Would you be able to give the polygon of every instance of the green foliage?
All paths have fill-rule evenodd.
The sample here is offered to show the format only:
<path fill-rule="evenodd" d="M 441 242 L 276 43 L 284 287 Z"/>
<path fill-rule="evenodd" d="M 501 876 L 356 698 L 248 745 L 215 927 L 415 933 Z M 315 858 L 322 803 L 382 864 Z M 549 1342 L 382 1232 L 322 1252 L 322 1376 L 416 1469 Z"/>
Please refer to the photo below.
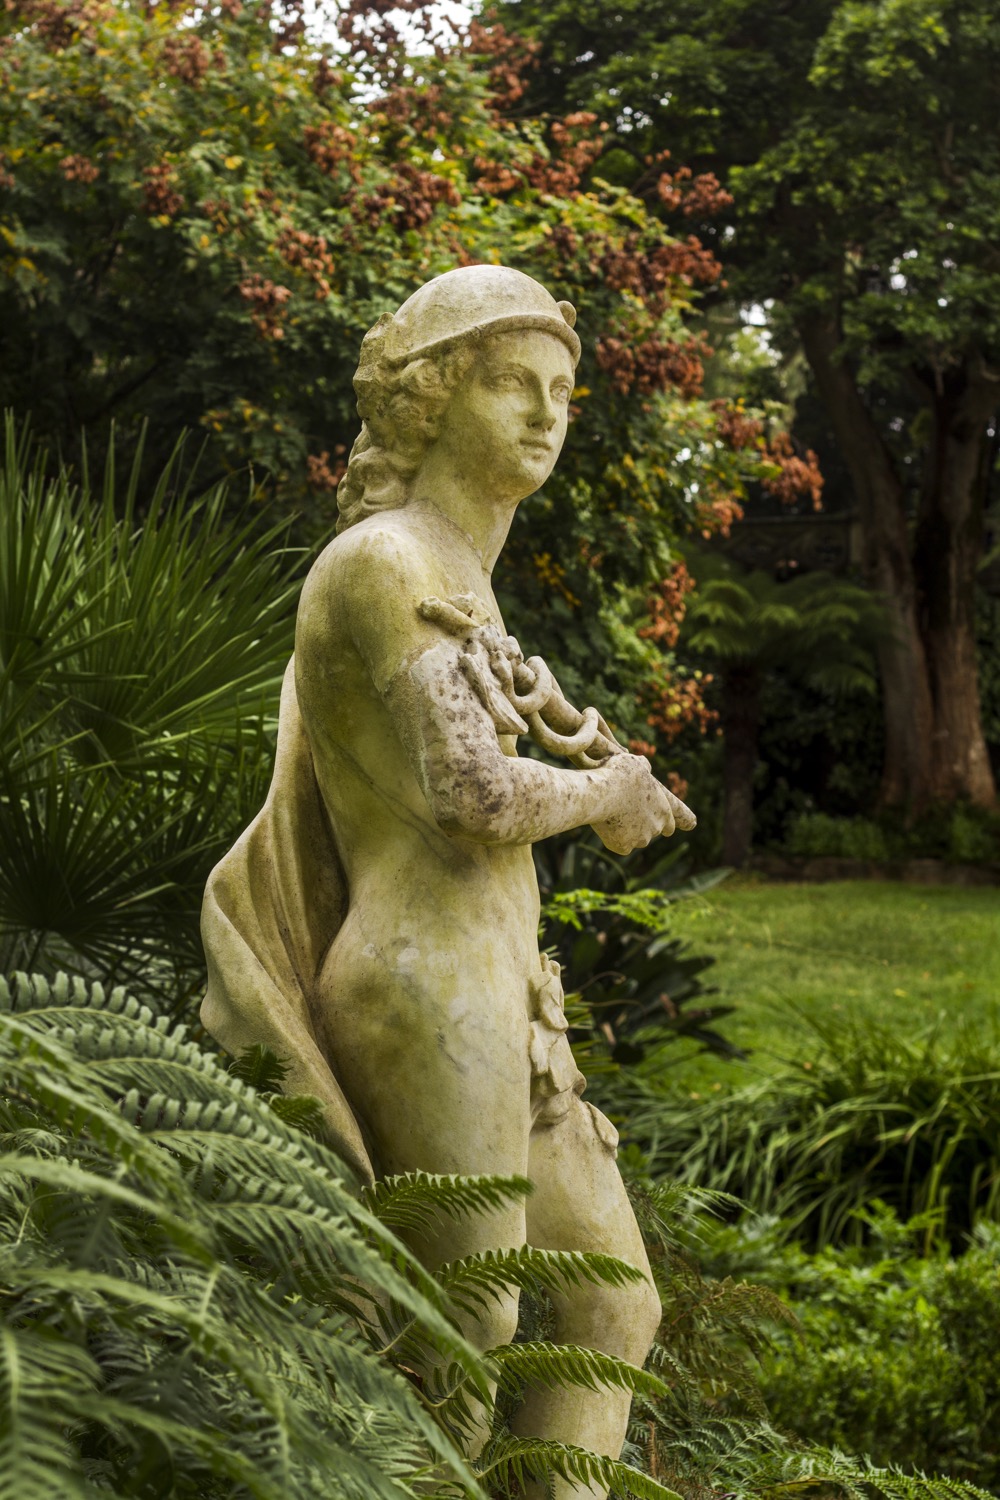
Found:
<path fill-rule="evenodd" d="M 765 683 L 778 672 L 791 684 L 801 684 L 825 698 L 829 711 L 838 712 L 842 702 L 874 694 L 877 682 L 873 649 L 885 629 L 883 610 L 873 594 L 851 582 L 816 571 L 783 582 L 765 573 L 741 570 L 728 559 L 706 555 L 695 564 L 700 582 L 688 605 L 681 631 L 681 649 L 687 660 L 711 667 L 719 682 L 709 702 L 717 703 L 723 738 L 723 860 L 736 866 L 746 862 L 752 844 L 754 795 Z"/>
<path fill-rule="evenodd" d="M 512 1500 L 528 1474 L 599 1482 L 634 1500 L 696 1500 L 721 1486 L 741 1498 L 778 1484 L 855 1498 L 873 1492 L 890 1500 L 972 1500 L 975 1491 L 949 1482 L 913 1481 L 823 1448 L 788 1442 L 763 1416 L 753 1368 L 789 1315 L 773 1291 L 703 1275 L 686 1249 L 701 1212 L 725 1205 L 720 1196 L 640 1180 L 632 1187 L 664 1307 L 666 1336 L 644 1373 L 591 1349 L 554 1346 L 534 1336 L 479 1357 L 450 1321 L 454 1292 L 471 1308 L 506 1285 L 530 1289 L 527 1310 L 542 1307 L 545 1289 L 583 1281 L 621 1284 L 639 1273 L 612 1258 L 524 1249 L 469 1258 L 429 1277 L 387 1227 L 424 1228 L 440 1213 L 474 1213 L 521 1196 L 527 1185 L 516 1179 L 440 1179 L 414 1174 L 381 1183 L 358 1200 L 326 1149 L 284 1121 L 266 1098 L 120 989 L 18 976 L 12 988 L 0 983 L 0 1050 L 5 1086 L 0 1101 L 0 1303 L 0 1395 L 14 1419 L 0 1427 L 0 1496 L 7 1500 L 111 1494 L 154 1500 L 166 1483 L 176 1500 L 311 1495 L 376 1500 L 421 1493 Z M 472 1470 L 456 1448 L 475 1405 L 490 1399 L 486 1379 L 497 1380 L 508 1403 L 526 1382 L 633 1391 L 634 1421 L 622 1463 L 562 1444 L 513 1438 L 500 1421 Z M 277 1077 L 274 1060 L 258 1054 L 237 1065 L 271 1084 Z"/>
<path fill-rule="evenodd" d="M 762 1388 L 774 1421 L 804 1439 L 869 1453 L 877 1463 L 940 1471 L 996 1492 L 1000 1485 L 1000 1245 L 995 1226 L 980 1225 L 967 1248 L 954 1260 L 942 1250 L 923 1255 L 929 1223 L 923 1217 L 903 1226 L 885 1206 L 874 1202 L 861 1216 L 869 1239 L 864 1247 L 828 1249 L 810 1256 L 799 1245 L 782 1243 L 777 1223 L 746 1218 L 734 1227 L 707 1229 L 699 1247 L 707 1269 L 719 1276 L 734 1268 L 767 1284 L 791 1303 L 799 1319 L 796 1331 L 776 1330 L 772 1346 L 762 1359 Z"/>
<path fill-rule="evenodd" d="M 524 1194 L 523 1180 L 405 1178 L 383 1182 L 359 1203 L 327 1151 L 283 1120 L 271 1103 L 119 989 L 19 976 L 12 989 L 0 983 L 0 1042 L 6 1090 L 0 1108 L 0 1214 L 7 1228 L 0 1287 L 6 1315 L 0 1386 L 15 1418 L 3 1428 L 0 1496 L 23 1500 L 44 1494 L 157 1496 L 166 1464 L 176 1497 L 403 1496 L 433 1474 L 435 1496 L 483 1495 L 456 1447 L 471 1401 L 488 1399 L 487 1374 L 509 1381 L 544 1371 L 548 1381 L 592 1387 L 595 1378 L 631 1389 L 660 1390 L 660 1382 L 611 1358 L 571 1349 L 562 1363 L 552 1350 L 477 1357 L 449 1319 L 454 1306 L 474 1307 L 506 1286 L 548 1287 L 641 1279 L 639 1271 L 608 1256 L 522 1250 L 471 1257 L 429 1278 L 378 1215 L 412 1224 L 418 1205 L 428 1213 L 474 1212 Z M 600 1473 L 626 1493 L 670 1500 L 659 1485 L 622 1465 L 552 1443 L 541 1457 L 574 1476 Z M 405 1379 L 384 1356 L 390 1350 L 408 1373 L 432 1351 L 450 1361 L 447 1390 Z M 519 1464 L 495 1445 L 483 1476 L 499 1481 Z M 240 1066 L 273 1075 L 272 1062 L 259 1055 Z"/>
<path fill-rule="evenodd" d="M 869 690 L 832 696 L 811 687 L 798 676 L 793 668 L 770 671 L 761 691 L 761 723 L 754 791 L 754 842 L 760 849 L 783 844 L 790 824 L 798 816 L 817 810 L 832 816 L 867 816 L 876 804 L 884 751 L 882 704 Z"/>
<path fill-rule="evenodd" d="M 5 1497 L 162 1494 L 165 1475 L 177 1500 L 229 1496 L 400 1496 L 407 1476 L 442 1464 L 441 1495 L 477 1492 L 464 1464 L 409 1385 L 382 1357 L 357 1297 L 359 1283 L 402 1306 L 432 1340 L 475 1369 L 475 1359 L 443 1314 L 441 1298 L 404 1249 L 352 1195 L 325 1150 L 282 1122 L 254 1092 L 123 991 L 19 978 L 12 991 L 0 985 L 0 1029 L 4 1082 L 0 1113 L 4 1150 L 0 1190 L 5 1403 L 14 1420 L 3 1423 L 0 1493 Z"/>
<path fill-rule="evenodd" d="M 872 593 L 852 582 L 819 572 L 811 572 L 782 581 L 762 572 L 746 572 L 721 557 L 702 555 L 691 563 L 699 584 L 689 600 L 681 634 L 684 650 L 700 662 L 724 667 L 753 667 L 762 672 L 781 665 L 807 680 L 815 688 L 832 696 L 875 692 L 876 680 L 871 648 L 884 627 L 884 615 Z"/>
<path fill-rule="evenodd" d="M 885 833 L 879 824 L 863 818 L 836 818 L 820 813 L 807 813 L 795 818 L 790 825 L 787 838 L 787 848 L 790 853 L 807 857 L 834 856 L 857 860 L 886 861 L 890 856 Z"/>
<path fill-rule="evenodd" d="M 803 814 L 792 821 L 787 835 L 787 849 L 793 854 L 812 857 L 829 856 L 885 862 L 919 858 L 944 859 L 954 863 L 991 865 L 1000 864 L 1000 815 L 960 802 L 953 805 L 929 809 L 922 817 L 904 822 L 886 815 L 877 821 L 861 818 L 837 818 L 818 813 Z"/>
<path fill-rule="evenodd" d="M 663 648 L 643 635 L 648 592 L 669 574 L 672 539 L 692 526 L 711 529 L 754 480 L 777 471 L 762 447 L 729 442 L 717 407 L 701 398 L 696 298 L 722 271 L 693 238 L 682 209 L 668 228 L 625 188 L 583 178 L 592 147 L 587 122 L 530 116 L 520 104 L 531 55 L 496 29 L 449 35 L 436 7 L 409 3 L 409 42 L 376 7 L 343 7 L 335 41 L 304 33 L 294 0 L 280 24 L 269 0 L 212 8 L 196 3 L 145 8 L 106 0 L 13 0 L 0 17 L 0 398 L 25 413 L 67 458 L 79 454 L 82 429 L 94 453 L 104 448 L 110 418 L 127 438 L 149 424 L 144 480 L 151 487 L 182 429 L 200 433 L 212 477 L 252 469 L 252 494 L 273 513 L 299 509 L 309 542 L 330 535 L 338 479 L 358 429 L 352 381 L 363 332 L 431 276 L 470 261 L 501 261 L 527 271 L 579 306 L 583 352 L 566 451 L 545 493 L 530 500 L 515 525 L 495 582 L 510 625 L 529 645 L 539 634 L 569 696 L 594 693 L 607 716 L 631 736 L 650 734 L 636 696 L 665 670 Z M 413 37 L 434 31 L 437 43 L 409 56 Z"/>
<path fill-rule="evenodd" d="M 439 31 L 439 45 L 410 58 L 404 37 L 362 7 L 341 19 L 340 36 L 328 45 L 298 28 L 278 38 L 266 3 L 256 0 L 231 13 L 193 5 L 160 10 L 105 4 L 83 13 L 66 0 L 19 0 L 4 16 L 1 214 L 6 276 L 2 296 L 7 401 L 35 408 L 42 427 L 73 448 L 80 426 L 151 419 L 154 460 L 162 463 L 179 429 L 198 427 L 208 439 L 212 463 L 233 470 L 252 462 L 259 483 L 315 504 L 330 500 L 338 458 L 357 433 L 351 381 L 363 332 L 429 276 L 471 259 L 515 263 L 585 304 L 587 357 L 577 398 L 605 427 L 611 418 L 592 397 L 605 397 L 619 423 L 637 423 L 633 440 L 577 474 L 577 498 L 594 514 L 593 478 L 605 472 L 623 512 L 607 519 L 625 535 L 648 523 L 641 504 L 648 496 L 681 502 L 673 481 L 643 440 L 657 422 L 620 391 L 593 358 L 598 338 L 614 333 L 690 342 L 683 322 L 695 292 L 684 262 L 644 276 L 632 268 L 673 242 L 638 199 L 607 185 L 579 192 L 579 124 L 560 135 L 514 108 L 523 56 L 486 30 L 462 38 L 412 4 L 410 38 L 424 26 Z M 734 482 L 757 463 L 754 453 L 731 456 Z M 693 431 L 711 424 L 711 412 L 694 402 Z M 683 400 L 670 411 L 672 426 L 686 427 Z"/>
<path fill-rule="evenodd" d="M 789 1405 L 781 1408 L 782 1421 L 765 1412 L 758 1363 L 763 1367 L 763 1396 L 770 1392 L 770 1373 L 783 1358 L 792 1359 L 810 1333 L 784 1301 L 786 1283 L 777 1279 L 769 1262 L 764 1260 L 759 1284 L 748 1284 L 745 1275 L 757 1276 L 758 1261 L 744 1240 L 726 1256 L 719 1249 L 732 1244 L 733 1234 L 710 1217 L 737 1206 L 723 1195 L 640 1179 L 632 1187 L 636 1209 L 647 1241 L 664 1309 L 664 1325 L 649 1364 L 670 1389 L 666 1398 L 641 1391 L 635 1396 L 627 1455 L 642 1453 L 655 1476 L 690 1500 L 703 1500 L 721 1492 L 746 1500 L 773 1492 L 844 1496 L 857 1500 L 874 1492 L 893 1500 L 984 1494 L 952 1474 L 940 1480 L 927 1480 L 906 1449 L 887 1455 L 880 1466 L 844 1451 L 818 1422 L 806 1429 L 790 1419 Z M 984 1338 L 981 1345 L 983 1373 L 991 1369 Z M 789 1440 L 788 1432 L 800 1432 L 806 1441 Z"/>
<path fill-rule="evenodd" d="M 652 198 L 657 178 L 646 154 L 666 146 L 681 160 L 713 168 L 736 196 L 731 215 L 738 230 L 728 254 L 748 299 L 778 298 L 803 314 L 840 304 L 849 346 L 862 360 L 862 383 L 892 393 L 905 369 L 947 369 L 972 350 L 995 357 L 1000 340 L 991 249 L 1000 213 L 1000 158 L 988 132 L 998 104 L 997 40 L 990 0 L 914 0 L 910 2 L 823 0 L 802 10 L 767 13 L 746 0 L 682 1 L 665 8 L 650 0 L 628 0 L 611 13 L 597 0 L 509 0 L 498 8 L 502 18 L 543 44 L 532 100 L 553 107 L 595 108 L 611 125 L 606 148 L 615 181 L 640 182 Z"/>
<path fill-rule="evenodd" d="M 542 941 L 555 951 L 573 990 L 567 1009 L 581 1067 L 590 1078 L 608 1067 L 640 1062 L 649 1047 L 685 1037 L 724 1055 L 740 1055 L 714 1024 L 732 1011 L 730 1007 L 695 1004 L 713 993 L 700 978 L 713 960 L 694 953 L 670 932 L 668 913 L 671 904 L 709 889 L 726 876 L 724 870 L 684 878 L 680 868 L 685 862 L 685 851 L 677 848 L 654 862 L 618 859 L 588 837 L 551 843 L 536 850 L 542 896 Z"/>
<path fill-rule="evenodd" d="M 531 1192 L 531 1184 L 526 1178 L 514 1177 L 508 1179 L 478 1176 L 455 1178 L 415 1172 L 380 1180 L 366 1190 L 366 1202 L 382 1223 L 395 1230 L 426 1232 L 438 1216 L 445 1214 L 454 1218 L 501 1208 Z"/>
<path fill-rule="evenodd" d="M 229 1064 L 228 1070 L 231 1075 L 254 1088 L 262 1099 L 286 1124 L 318 1138 L 322 1138 L 322 1107 L 319 1100 L 308 1096 L 289 1095 L 281 1091 L 282 1083 L 289 1069 L 265 1046 L 258 1044 L 246 1050 Z"/>
<path fill-rule="evenodd" d="M 1000 52 L 992 0 L 835 0 L 765 8 L 748 0 L 625 0 L 611 11 L 599 0 L 503 0 L 498 15 L 539 44 L 539 66 L 529 98 L 535 109 L 593 108 L 609 128 L 595 171 L 629 186 L 656 211 L 674 196 L 676 159 L 717 176 L 733 198 L 721 225 L 692 216 L 707 243 L 723 244 L 734 301 L 766 308 L 770 346 L 786 360 L 792 378 L 807 360 L 814 381 L 807 400 L 820 403 L 839 452 L 841 492 L 858 511 L 865 576 L 889 598 L 896 627 L 880 652 L 888 758 L 883 794 L 893 805 L 966 796 L 985 806 L 995 799 L 980 727 L 974 648 L 974 589 L 989 475 L 995 471 L 1000 322 L 995 244 L 1000 230 L 1000 157 L 992 124 L 1000 110 Z"/>
<path fill-rule="evenodd" d="M 150 492 L 139 492 L 140 452 L 121 482 L 111 454 L 100 488 L 85 476 L 76 485 L 65 470 L 46 478 L 45 461 L 8 417 L 0 493 L 0 708 L 6 728 L 0 753 L 0 960 L 51 974 L 68 961 L 175 1001 L 199 985 L 204 966 L 197 926 L 206 874 L 261 802 L 272 753 L 269 734 L 280 679 L 291 648 L 294 595 L 289 561 L 278 548 L 281 533 L 231 525 L 225 516 L 226 492 L 218 486 L 199 496 L 180 449 Z"/>
<path fill-rule="evenodd" d="M 619 1085 L 617 1107 L 628 1113 L 632 1138 L 647 1152 L 650 1171 L 738 1194 L 753 1210 L 778 1216 L 804 1244 L 818 1246 L 864 1240 L 866 1228 L 856 1212 L 878 1197 L 904 1218 L 937 1211 L 936 1230 L 954 1244 L 979 1221 L 1000 1219 L 1000 1047 L 995 1033 L 951 1027 L 916 1036 L 860 1017 L 847 1023 L 808 1021 L 815 1040 L 806 1062 L 788 1062 L 758 1081 L 698 1099 L 671 1097 L 638 1077 Z"/>

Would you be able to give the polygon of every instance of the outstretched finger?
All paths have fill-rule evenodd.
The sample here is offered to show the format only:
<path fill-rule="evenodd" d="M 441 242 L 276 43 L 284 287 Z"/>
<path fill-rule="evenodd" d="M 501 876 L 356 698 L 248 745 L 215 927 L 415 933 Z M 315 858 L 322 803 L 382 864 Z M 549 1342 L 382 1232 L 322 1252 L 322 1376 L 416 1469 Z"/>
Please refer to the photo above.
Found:
<path fill-rule="evenodd" d="M 690 808 L 674 794 L 665 788 L 671 807 L 673 822 L 676 827 L 684 831 L 692 831 L 697 825 L 697 818 Z"/>

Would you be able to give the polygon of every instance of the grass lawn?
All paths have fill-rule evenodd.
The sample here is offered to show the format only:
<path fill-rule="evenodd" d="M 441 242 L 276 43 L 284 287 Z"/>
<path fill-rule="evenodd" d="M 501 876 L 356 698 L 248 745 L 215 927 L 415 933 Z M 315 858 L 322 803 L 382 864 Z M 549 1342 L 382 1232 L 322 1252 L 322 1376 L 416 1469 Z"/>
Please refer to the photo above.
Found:
<path fill-rule="evenodd" d="M 1000 1031 L 1000 888 L 931 887 L 877 882 L 794 884 L 770 882 L 750 876 L 733 876 L 701 897 L 679 903 L 673 910 L 672 929 L 699 951 L 713 954 L 718 961 L 704 978 L 720 990 L 715 1000 L 736 1005 L 736 1013 L 721 1022 L 728 1037 L 754 1052 L 748 1065 L 688 1054 L 678 1069 L 678 1082 L 691 1089 L 735 1085 L 749 1077 L 747 1070 L 772 1067 L 779 1058 L 806 1059 L 818 1042 L 802 1018 L 838 1021 L 859 1013 L 918 1033 L 937 1023 L 947 1029 L 965 1023 Z"/>

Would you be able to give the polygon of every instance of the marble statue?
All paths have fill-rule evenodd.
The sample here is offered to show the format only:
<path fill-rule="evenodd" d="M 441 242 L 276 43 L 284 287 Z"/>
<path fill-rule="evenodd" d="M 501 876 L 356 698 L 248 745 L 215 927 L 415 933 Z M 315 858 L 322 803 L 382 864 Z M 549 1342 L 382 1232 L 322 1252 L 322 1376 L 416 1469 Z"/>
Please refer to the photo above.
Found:
<path fill-rule="evenodd" d="M 285 1087 L 320 1099 L 329 1139 L 362 1180 L 419 1169 L 438 1174 L 527 1174 L 536 1188 L 526 1201 L 491 1214 L 451 1221 L 413 1247 L 430 1267 L 483 1249 L 531 1246 L 613 1253 L 649 1273 L 645 1252 L 616 1164 L 617 1134 L 611 1122 L 581 1096 L 585 1086 L 567 1042 L 559 966 L 538 952 L 539 897 L 530 846 L 539 839 L 590 824 L 608 848 L 622 854 L 695 821 L 689 810 L 652 777 L 648 760 L 625 751 L 595 708 L 574 709 L 540 656 L 526 657 L 504 628 L 490 578 L 518 505 L 549 478 L 563 443 L 580 346 L 573 309 L 523 273 L 497 266 L 471 266 L 432 279 L 366 335 L 355 382 L 363 425 L 339 491 L 339 533 L 315 563 L 305 583 L 281 699 L 276 766 L 265 808 L 211 875 L 202 919 L 210 982 L 201 1013 L 207 1029 L 230 1053 L 263 1042 L 290 1065 Z M 649 1280 L 621 1289 L 587 1287 L 555 1297 L 556 1338 L 643 1363 L 662 1314 Z M 556 1438 L 617 1457 L 623 1441 L 630 1398 L 618 1391 L 532 1390 L 514 1424 L 518 1434 Z M 514 1290 L 466 1328 L 483 1350 L 512 1340 L 519 1312 Z M 562 766 L 517 754 L 517 738 L 528 735 Z M 599 1491 L 558 1481 L 559 1497 L 595 1496 Z"/>

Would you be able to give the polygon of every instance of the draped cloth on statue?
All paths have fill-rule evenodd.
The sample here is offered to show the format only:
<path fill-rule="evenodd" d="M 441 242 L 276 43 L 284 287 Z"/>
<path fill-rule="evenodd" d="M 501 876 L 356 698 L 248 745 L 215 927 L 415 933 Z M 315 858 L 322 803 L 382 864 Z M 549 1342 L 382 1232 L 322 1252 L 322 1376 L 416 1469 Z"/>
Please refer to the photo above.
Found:
<path fill-rule="evenodd" d="M 329 1063 L 318 1046 L 311 1017 L 315 986 L 324 958 L 348 910 L 346 881 L 314 771 L 311 751 L 296 699 L 293 657 L 286 670 L 281 693 L 276 761 L 268 796 L 262 810 L 212 872 L 205 892 L 201 927 L 208 968 L 208 985 L 201 1009 L 202 1022 L 213 1037 L 234 1056 L 257 1043 L 268 1047 L 289 1069 L 282 1086 L 287 1093 L 312 1095 L 320 1101 L 328 1144 L 367 1181 L 374 1175 L 360 1128 Z"/>

